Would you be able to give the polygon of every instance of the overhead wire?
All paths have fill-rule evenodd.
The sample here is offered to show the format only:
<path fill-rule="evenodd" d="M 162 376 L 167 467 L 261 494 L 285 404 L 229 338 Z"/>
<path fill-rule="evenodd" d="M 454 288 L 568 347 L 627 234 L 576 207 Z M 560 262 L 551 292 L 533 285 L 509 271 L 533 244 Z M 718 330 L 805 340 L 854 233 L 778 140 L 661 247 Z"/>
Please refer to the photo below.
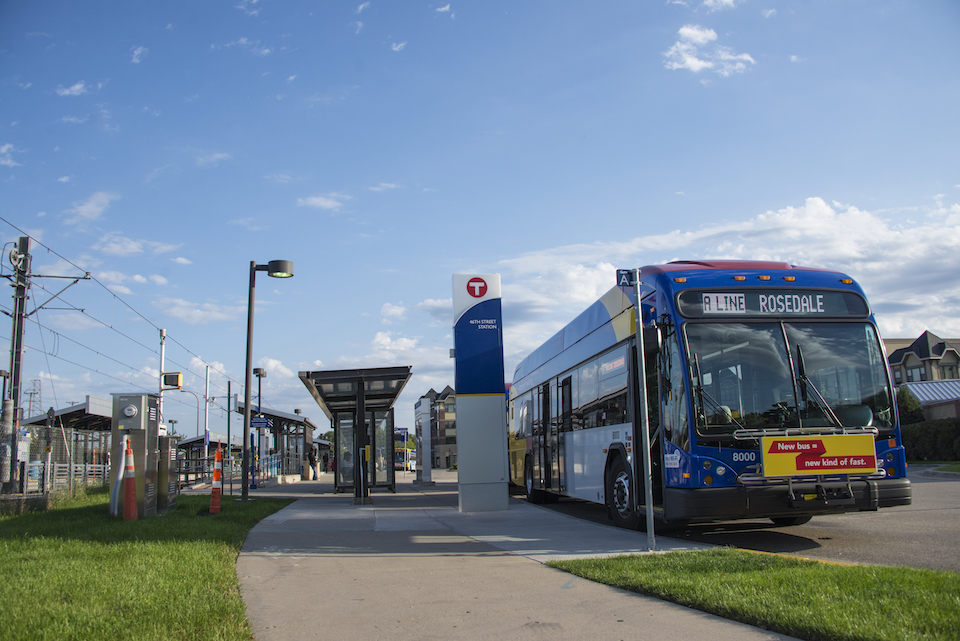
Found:
<path fill-rule="evenodd" d="M 111 297 L 159 332 L 161 328 L 97 278 L 81 267 L 55 250 L 32 236 L 2 216 L 0 220 L 30 239 L 36 244 L 84 274 L 76 278 L 88 279 L 100 286 Z M 158 354 L 158 350 L 149 346 L 117 329 L 111 324 L 101 320 L 85 310 L 74 305 L 64 298 L 57 296 L 60 300 L 93 321 L 154 354 Z M 200 362 L 228 380 L 238 385 L 241 390 L 243 385 L 216 366 L 211 365 L 184 344 L 168 333 L 165 337 Z M 140 371 L 131 366 L 116 360 L 64 335 L 42 326 L 37 322 L 38 327 L 53 332 L 78 345 L 135 371 Z M 95 372 L 100 375 L 117 380 L 123 380 L 48 353 L 44 345 L 43 353 L 63 361 Z M 205 378 L 205 375 L 194 371 L 189 367 L 170 359 L 171 363 L 200 378 Z M 50 292 L 43 284 L 33 280 L 30 284 L 48 293 Z M 212 385 L 220 390 L 227 391 L 222 385 L 214 381 Z M 0 277 L 4 276 L 0 266 Z M 0 305 L 0 309 L 8 309 Z"/>

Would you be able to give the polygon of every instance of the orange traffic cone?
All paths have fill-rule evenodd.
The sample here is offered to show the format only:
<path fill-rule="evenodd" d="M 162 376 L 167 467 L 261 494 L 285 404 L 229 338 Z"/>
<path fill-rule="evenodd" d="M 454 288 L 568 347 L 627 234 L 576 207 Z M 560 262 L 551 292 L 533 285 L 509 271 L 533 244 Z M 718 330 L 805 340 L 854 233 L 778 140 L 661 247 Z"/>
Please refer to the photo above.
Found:
<path fill-rule="evenodd" d="M 213 483 L 209 513 L 214 514 L 219 513 L 221 508 L 221 499 L 222 476 L 221 472 L 222 468 L 222 456 L 219 444 L 215 454 L 213 478 Z"/>
<path fill-rule="evenodd" d="M 124 520 L 138 520 L 138 509 L 136 493 L 136 485 L 135 468 L 133 452 L 130 442 L 130 439 L 126 439 L 126 444 L 124 464 L 123 491 L 124 489 L 123 506 L 123 516 Z"/>

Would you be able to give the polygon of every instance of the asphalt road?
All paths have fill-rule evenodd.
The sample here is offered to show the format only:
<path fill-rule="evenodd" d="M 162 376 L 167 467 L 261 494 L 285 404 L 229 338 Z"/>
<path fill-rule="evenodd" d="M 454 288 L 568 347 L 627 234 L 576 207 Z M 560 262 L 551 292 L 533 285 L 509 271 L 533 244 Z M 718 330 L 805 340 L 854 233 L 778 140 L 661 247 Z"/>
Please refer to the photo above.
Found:
<path fill-rule="evenodd" d="M 909 506 L 882 509 L 878 511 L 816 517 L 803 526 L 777 527 L 763 520 L 694 525 L 684 530 L 657 533 L 671 538 L 838 562 L 915 567 L 960 572 L 960 478 L 941 479 L 912 475 L 913 503 Z M 557 504 L 545 506 L 579 518 L 608 523 L 605 507 L 583 502 L 563 499 Z"/>

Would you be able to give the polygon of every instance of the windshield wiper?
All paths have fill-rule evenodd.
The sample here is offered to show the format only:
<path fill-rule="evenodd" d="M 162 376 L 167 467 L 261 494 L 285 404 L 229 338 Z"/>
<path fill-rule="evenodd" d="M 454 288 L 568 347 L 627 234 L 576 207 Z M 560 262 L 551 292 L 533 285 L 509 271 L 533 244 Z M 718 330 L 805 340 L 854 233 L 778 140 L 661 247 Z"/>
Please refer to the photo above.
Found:
<path fill-rule="evenodd" d="M 813 405 L 818 405 L 822 413 L 837 427 L 843 429 L 843 425 L 836 415 L 833 409 L 806 374 L 805 369 L 805 364 L 800 346 L 798 344 L 797 349 L 797 380 L 800 384 L 801 399 L 805 408 L 810 404 L 808 399 L 807 392 L 811 391 L 815 397 L 816 401 Z"/>
<path fill-rule="evenodd" d="M 693 362 L 694 374 L 696 379 L 695 390 L 698 399 L 699 413 L 703 420 L 704 427 L 708 425 L 707 416 L 704 407 L 704 399 L 708 400 L 717 414 L 723 416 L 740 429 L 745 429 L 747 428 L 734 417 L 731 411 L 717 401 L 703 388 L 699 360 L 699 355 L 695 353 Z"/>

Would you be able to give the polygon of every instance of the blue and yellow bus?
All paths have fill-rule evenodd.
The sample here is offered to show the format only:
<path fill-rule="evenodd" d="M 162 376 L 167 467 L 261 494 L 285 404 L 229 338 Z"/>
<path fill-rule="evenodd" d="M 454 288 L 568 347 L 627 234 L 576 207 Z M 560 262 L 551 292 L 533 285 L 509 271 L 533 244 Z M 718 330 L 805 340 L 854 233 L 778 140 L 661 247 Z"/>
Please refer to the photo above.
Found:
<path fill-rule="evenodd" d="M 845 274 L 775 262 L 735 261 L 680 261 L 640 269 L 641 318 L 655 518 L 669 525 L 726 520 L 768 518 L 778 525 L 801 525 L 815 515 L 861 511 L 910 504 L 912 497 L 888 367 L 872 310 L 861 288 Z M 540 502 L 566 496 L 607 505 L 615 524 L 629 528 L 643 527 L 645 510 L 638 394 L 634 286 L 616 286 L 518 364 L 511 389 L 508 416 L 511 481 L 525 488 L 529 501 Z"/>

